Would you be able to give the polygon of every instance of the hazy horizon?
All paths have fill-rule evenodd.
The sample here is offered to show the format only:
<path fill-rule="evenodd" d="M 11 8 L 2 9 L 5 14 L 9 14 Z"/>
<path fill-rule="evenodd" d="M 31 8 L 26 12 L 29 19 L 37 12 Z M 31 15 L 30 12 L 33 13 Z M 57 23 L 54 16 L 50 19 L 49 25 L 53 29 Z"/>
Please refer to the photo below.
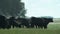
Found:
<path fill-rule="evenodd" d="M 44 16 L 51 16 L 55 18 L 60 18 L 59 14 L 60 16 L 60 11 L 59 13 L 60 9 L 59 11 L 60 7 L 60 0 L 23 0 L 21 1 L 25 3 L 25 7 L 27 10 L 27 14 L 25 15 L 29 17 L 33 16 L 37 17 Z"/>

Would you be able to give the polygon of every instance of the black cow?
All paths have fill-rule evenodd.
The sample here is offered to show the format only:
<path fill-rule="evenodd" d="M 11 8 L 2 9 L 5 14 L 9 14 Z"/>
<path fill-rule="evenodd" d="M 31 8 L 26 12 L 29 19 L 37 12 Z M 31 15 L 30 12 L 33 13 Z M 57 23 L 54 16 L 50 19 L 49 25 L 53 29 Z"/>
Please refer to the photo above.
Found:
<path fill-rule="evenodd" d="M 1 15 L 0 16 L 0 28 L 4 28 L 3 29 L 7 28 L 7 24 L 8 24 L 6 20 L 6 17 Z"/>
<path fill-rule="evenodd" d="M 18 18 L 18 19 L 20 22 L 19 26 L 24 27 L 25 25 L 28 29 L 29 28 L 29 24 L 28 19 L 24 18 Z"/>
<path fill-rule="evenodd" d="M 38 27 L 39 28 L 43 28 L 43 26 L 45 30 L 46 29 L 48 24 L 50 23 L 48 22 L 53 22 L 53 18 L 42 18 L 32 17 L 31 20 L 31 25 L 32 29 L 35 25 L 36 29 Z"/>
<path fill-rule="evenodd" d="M 8 19 L 10 29 L 12 25 L 13 28 L 18 26 L 18 23 L 17 25 L 15 17 L 10 17 L 10 19 Z"/>
<path fill-rule="evenodd" d="M 43 25 L 44 29 L 47 29 L 47 24 L 48 26 L 49 22 L 53 22 L 53 18 L 42 18 L 44 22 L 43 21 Z"/>
<path fill-rule="evenodd" d="M 32 29 L 35 25 L 36 28 L 42 28 L 43 24 L 41 23 L 43 23 L 43 19 L 41 18 L 32 17 L 31 20 L 31 25 Z"/>

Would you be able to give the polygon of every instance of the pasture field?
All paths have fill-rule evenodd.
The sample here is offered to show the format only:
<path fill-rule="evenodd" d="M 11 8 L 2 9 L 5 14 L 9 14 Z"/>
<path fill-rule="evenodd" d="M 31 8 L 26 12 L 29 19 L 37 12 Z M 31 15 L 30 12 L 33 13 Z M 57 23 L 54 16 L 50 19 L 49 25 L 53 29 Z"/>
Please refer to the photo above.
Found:
<path fill-rule="evenodd" d="M 48 29 L 44 29 L 36 28 L 38 29 L 34 28 L 16 28 L 12 29 L 14 28 L 8 29 L 0 29 L 0 34 L 60 34 L 60 23 L 56 22 L 57 23 L 51 23 L 48 25 Z"/>
<path fill-rule="evenodd" d="M 15 29 L 12 28 L 8 30 L 9 29 L 0 29 L 0 34 L 60 34 L 60 24 L 49 24 L 48 27 L 48 29 L 42 29 L 36 28 L 38 29 L 34 28 L 13 28 Z"/>

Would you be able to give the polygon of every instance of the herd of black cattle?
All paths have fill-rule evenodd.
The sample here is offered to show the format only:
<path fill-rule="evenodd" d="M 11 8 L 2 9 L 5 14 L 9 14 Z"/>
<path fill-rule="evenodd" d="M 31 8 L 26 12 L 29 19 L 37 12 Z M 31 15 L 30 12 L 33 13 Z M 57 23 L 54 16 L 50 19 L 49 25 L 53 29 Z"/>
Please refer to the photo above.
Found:
<path fill-rule="evenodd" d="M 11 17 L 8 19 L 4 16 L 0 15 L 0 29 L 3 28 L 1 29 L 6 29 L 4 28 L 9 29 L 12 27 L 13 29 L 14 27 L 19 28 L 25 28 L 23 27 L 30 28 L 41 28 L 44 29 L 42 28 L 47 29 L 47 24 L 48 26 L 49 22 L 53 22 L 53 18 L 43 18 L 31 17 L 30 19 L 24 18 L 19 18 L 15 19 L 15 17 Z"/>

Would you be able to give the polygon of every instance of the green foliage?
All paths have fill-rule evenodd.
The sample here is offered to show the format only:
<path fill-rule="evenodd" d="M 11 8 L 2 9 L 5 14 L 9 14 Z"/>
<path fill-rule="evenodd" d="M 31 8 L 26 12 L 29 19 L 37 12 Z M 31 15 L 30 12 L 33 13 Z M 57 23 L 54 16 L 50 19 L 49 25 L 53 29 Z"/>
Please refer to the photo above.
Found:
<path fill-rule="evenodd" d="M 0 15 L 5 15 L 5 16 L 13 16 L 16 17 L 16 16 L 21 16 L 19 15 L 21 13 L 22 16 L 25 16 L 25 12 L 27 12 L 25 11 L 25 7 L 23 2 L 21 2 L 21 0 L 0 0 Z M 24 10 L 22 11 L 22 10 Z M 22 12 L 22 13 L 21 12 Z"/>
<path fill-rule="evenodd" d="M 25 17 L 26 11 L 27 10 L 23 10 L 20 16 Z"/>

